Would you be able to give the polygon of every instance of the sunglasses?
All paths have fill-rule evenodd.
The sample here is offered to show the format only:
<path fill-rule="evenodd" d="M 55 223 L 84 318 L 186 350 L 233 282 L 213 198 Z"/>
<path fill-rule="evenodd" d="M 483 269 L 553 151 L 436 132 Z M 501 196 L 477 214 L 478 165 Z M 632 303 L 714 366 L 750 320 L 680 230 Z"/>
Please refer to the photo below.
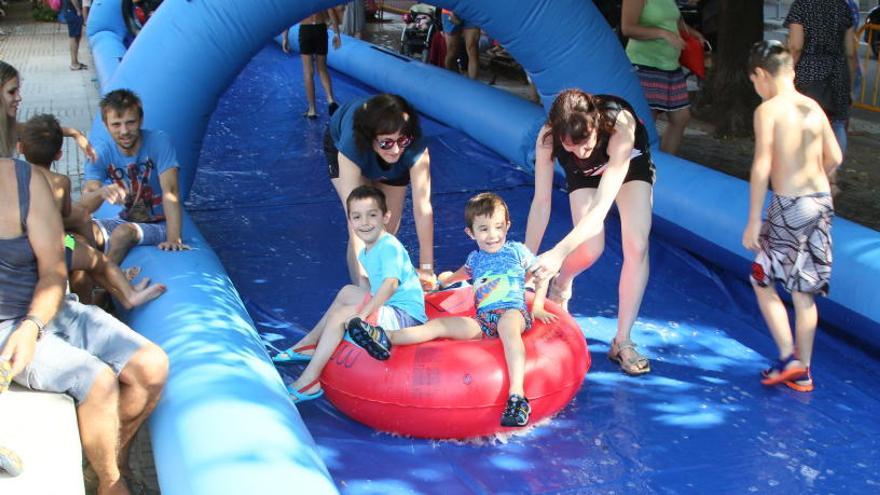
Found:
<path fill-rule="evenodd" d="M 396 139 L 386 138 L 381 140 L 377 139 L 376 142 L 379 148 L 384 151 L 389 150 L 393 147 L 395 143 L 402 149 L 406 148 L 412 144 L 413 140 L 412 136 L 403 135 Z"/>
<path fill-rule="evenodd" d="M 755 54 L 760 56 L 760 58 L 765 59 L 769 56 L 782 52 L 787 48 L 784 44 L 776 40 L 765 40 L 753 44 L 751 48 L 751 54 Z"/>

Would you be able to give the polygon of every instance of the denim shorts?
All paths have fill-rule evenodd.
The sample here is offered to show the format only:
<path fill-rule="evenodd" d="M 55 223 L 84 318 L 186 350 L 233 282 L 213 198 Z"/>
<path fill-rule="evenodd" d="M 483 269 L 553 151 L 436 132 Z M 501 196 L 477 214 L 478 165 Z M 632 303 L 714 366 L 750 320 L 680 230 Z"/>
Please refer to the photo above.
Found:
<path fill-rule="evenodd" d="M 29 389 L 70 394 L 79 404 L 87 397 L 97 376 L 108 366 L 118 375 L 137 351 L 148 344 L 148 340 L 111 315 L 97 307 L 79 303 L 75 295 L 68 295 L 55 317 L 46 327 L 43 337 L 38 341 L 32 362 L 18 375 L 14 378 L 15 382 Z M 18 325 L 19 319 L 0 321 L 0 348 L 4 346 L 10 334 Z"/>
<path fill-rule="evenodd" d="M 130 223 L 138 231 L 138 245 L 157 245 L 165 241 L 167 237 L 166 225 L 164 222 L 154 223 L 139 223 L 131 222 L 118 218 L 108 218 L 104 219 L 93 219 L 93 221 L 99 228 L 104 239 L 104 254 L 109 253 L 110 249 L 110 237 L 113 231 L 119 226 L 126 223 Z"/>

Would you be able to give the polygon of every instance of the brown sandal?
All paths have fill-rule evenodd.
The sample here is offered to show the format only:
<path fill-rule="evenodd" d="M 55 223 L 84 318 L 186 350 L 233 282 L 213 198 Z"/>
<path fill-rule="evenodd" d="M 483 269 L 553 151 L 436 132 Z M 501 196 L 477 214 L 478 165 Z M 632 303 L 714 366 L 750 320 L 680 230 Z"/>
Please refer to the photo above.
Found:
<path fill-rule="evenodd" d="M 637 376 L 649 373 L 651 369 L 649 360 L 643 355 L 636 350 L 636 344 L 629 340 L 617 342 L 616 339 L 612 341 L 608 356 L 609 360 L 616 362 L 624 373 L 631 376 Z M 621 357 L 621 353 L 626 350 L 630 350 L 634 356 L 625 360 Z"/>

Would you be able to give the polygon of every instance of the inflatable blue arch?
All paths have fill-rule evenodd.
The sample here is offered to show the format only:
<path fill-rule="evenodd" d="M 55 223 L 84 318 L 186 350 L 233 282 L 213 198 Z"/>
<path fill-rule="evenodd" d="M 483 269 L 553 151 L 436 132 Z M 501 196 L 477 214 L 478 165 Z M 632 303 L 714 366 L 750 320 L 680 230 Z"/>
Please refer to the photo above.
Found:
<path fill-rule="evenodd" d="M 169 254 L 135 249 L 129 260 L 169 285 L 168 295 L 127 315 L 131 325 L 163 347 L 170 355 L 173 369 L 163 400 L 151 419 L 151 435 L 163 494 L 273 493 L 281 480 L 294 480 L 302 493 L 336 493 L 335 486 L 269 358 L 236 291 L 213 252 L 187 214 L 184 227 L 192 252 Z M 339 0 L 168 0 L 126 51 L 128 34 L 121 16 L 121 0 L 94 0 L 88 31 L 102 92 L 125 87 L 138 91 L 146 106 L 145 127 L 163 129 L 173 138 L 181 164 L 181 189 L 185 198 L 191 187 L 207 121 L 222 94 L 241 69 L 274 35 L 311 13 L 336 4 Z M 580 87 L 595 93 L 614 93 L 631 101 L 642 119 L 652 121 L 637 81 L 618 41 L 592 3 L 581 0 L 437 0 L 431 3 L 452 9 L 481 26 L 522 64 L 537 86 L 545 106 L 563 88 Z M 514 163 L 528 166 L 536 129 L 545 116 L 542 107 L 439 69 L 394 56 L 367 44 L 347 39 L 340 50 L 330 53 L 329 62 L 334 68 L 374 87 L 420 102 L 418 110 L 466 133 Z M 655 189 L 655 230 L 722 266 L 745 270 L 750 255 L 738 245 L 747 210 L 748 189 L 746 183 L 658 152 L 657 163 L 663 174 Z M 872 344 L 879 343 L 880 293 L 864 289 L 880 278 L 880 234 L 839 218 L 835 223 L 835 289 L 821 312 L 831 323 L 853 331 Z M 104 131 L 99 119 L 92 128 L 95 135 Z M 455 99 L 435 97 L 439 92 L 458 95 Z M 648 125 L 654 143 L 657 133 Z"/>

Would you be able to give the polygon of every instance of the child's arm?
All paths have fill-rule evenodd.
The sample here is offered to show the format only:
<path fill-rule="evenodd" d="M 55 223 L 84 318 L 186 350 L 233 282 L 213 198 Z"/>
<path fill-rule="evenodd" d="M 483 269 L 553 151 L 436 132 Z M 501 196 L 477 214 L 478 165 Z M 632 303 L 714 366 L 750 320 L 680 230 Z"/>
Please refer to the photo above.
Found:
<path fill-rule="evenodd" d="M 71 193 L 71 182 L 69 177 L 65 176 L 61 176 L 61 187 L 62 191 L 61 208 L 61 215 L 64 220 L 69 217 L 71 213 L 72 206 Z"/>
<path fill-rule="evenodd" d="M 750 180 L 750 202 L 748 222 L 743 234 L 742 241 L 743 246 L 749 250 L 756 251 L 760 249 L 760 245 L 758 239 L 762 220 L 761 215 L 767 192 L 772 161 L 772 117 L 768 114 L 769 110 L 763 103 L 754 112 L 755 150 Z"/>
<path fill-rule="evenodd" d="M 384 305 L 392 296 L 399 286 L 399 282 L 397 278 L 390 277 L 383 280 L 383 281 L 373 297 L 368 301 L 355 316 L 365 319 Z"/>
<path fill-rule="evenodd" d="M 88 160 L 95 162 L 97 159 L 97 155 L 95 150 L 85 135 L 83 135 L 78 129 L 67 127 L 62 127 L 62 132 L 63 136 L 73 138 L 86 156 Z"/>
<path fill-rule="evenodd" d="M 549 323 L 556 320 L 558 318 L 556 315 L 545 310 L 544 307 L 546 296 L 549 286 L 549 281 L 535 278 L 536 290 L 533 302 L 532 309 L 532 316 L 536 319 L 544 323 Z"/>
<path fill-rule="evenodd" d="M 454 272 L 443 272 L 438 277 L 438 283 L 441 289 L 458 282 L 468 280 L 470 276 L 466 267 L 464 265 Z"/>

